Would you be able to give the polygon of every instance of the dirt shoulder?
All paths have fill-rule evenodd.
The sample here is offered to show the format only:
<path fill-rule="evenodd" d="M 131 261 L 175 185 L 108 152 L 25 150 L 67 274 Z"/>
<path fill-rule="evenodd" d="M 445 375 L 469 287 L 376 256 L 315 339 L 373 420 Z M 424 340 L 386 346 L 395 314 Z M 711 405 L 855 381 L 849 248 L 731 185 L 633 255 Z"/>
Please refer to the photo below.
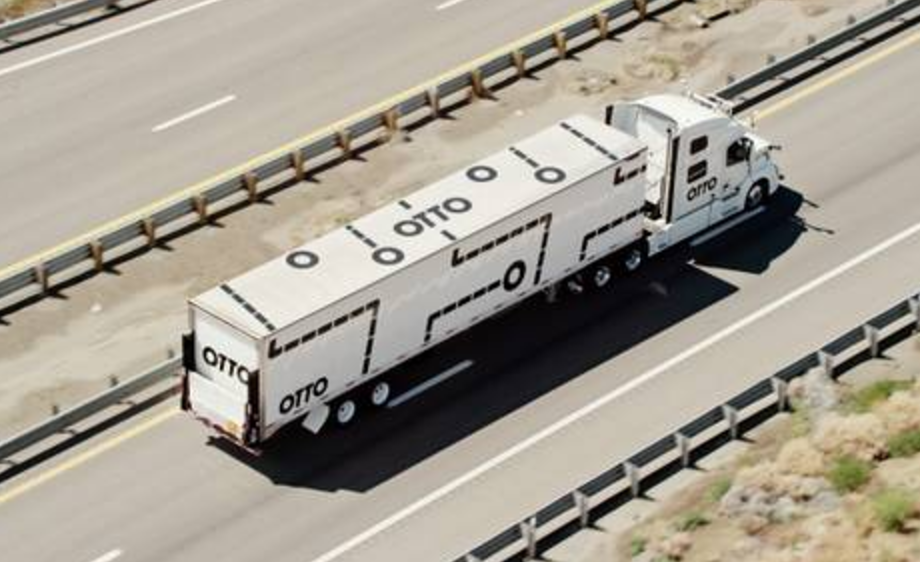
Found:
<path fill-rule="evenodd" d="M 615 538 L 616 546 L 608 560 L 639 562 L 763 562 L 915 562 L 920 560 L 920 337 L 913 337 L 890 356 L 861 367 L 838 383 L 815 371 L 791 387 L 795 412 L 759 435 L 754 444 L 730 462 L 675 493 L 658 507 L 654 514 Z"/>
<path fill-rule="evenodd" d="M 768 54 L 782 55 L 806 44 L 809 35 L 820 36 L 841 28 L 850 15 L 860 16 L 883 6 L 882 0 L 705 0 L 683 4 L 653 20 L 537 72 L 531 77 L 497 92 L 496 100 L 476 102 L 393 143 L 323 173 L 268 200 L 221 219 L 215 227 L 204 228 L 118 267 L 114 274 L 104 274 L 64 291 L 60 298 L 50 299 L 6 317 L 0 325 L 0 438 L 47 417 L 54 403 L 65 407 L 107 387 L 110 376 L 128 377 L 176 352 L 180 335 L 186 328 L 186 299 L 362 214 L 413 191 L 473 161 L 576 112 L 599 115 L 604 105 L 614 100 L 688 86 L 699 91 L 711 91 L 724 84 L 727 74 L 742 75 L 761 66 Z M 700 14 L 727 5 L 744 10 L 703 28 L 698 25 Z"/>

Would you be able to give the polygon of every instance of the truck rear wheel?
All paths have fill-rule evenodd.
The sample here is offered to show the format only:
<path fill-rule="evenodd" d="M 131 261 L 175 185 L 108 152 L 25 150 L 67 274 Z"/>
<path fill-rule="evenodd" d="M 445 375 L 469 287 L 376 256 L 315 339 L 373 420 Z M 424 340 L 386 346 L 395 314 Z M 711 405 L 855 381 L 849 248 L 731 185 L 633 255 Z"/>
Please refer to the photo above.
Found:
<path fill-rule="evenodd" d="M 622 259 L 623 268 L 630 273 L 634 272 L 640 268 L 644 261 L 645 256 L 643 249 L 639 246 L 633 246 L 624 253 Z"/>
<path fill-rule="evenodd" d="M 592 276 L 592 282 L 595 288 L 600 289 L 605 287 L 610 283 L 613 274 L 610 268 L 606 265 L 601 265 L 596 267 Z"/>
<path fill-rule="evenodd" d="M 355 418 L 357 411 L 357 405 L 352 399 L 346 399 L 337 404 L 335 408 L 335 414 L 336 422 L 341 426 L 345 426 L 351 423 Z"/>

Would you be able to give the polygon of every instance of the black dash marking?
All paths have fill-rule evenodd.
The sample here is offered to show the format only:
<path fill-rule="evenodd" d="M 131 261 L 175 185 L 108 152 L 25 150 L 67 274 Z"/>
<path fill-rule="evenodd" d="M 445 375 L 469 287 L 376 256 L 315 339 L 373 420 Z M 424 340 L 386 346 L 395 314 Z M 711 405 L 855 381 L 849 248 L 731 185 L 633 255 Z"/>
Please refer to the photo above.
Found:
<path fill-rule="evenodd" d="M 404 208 L 408 210 L 412 208 L 411 204 L 409 203 L 405 200 L 399 200 L 399 205 Z"/>
<path fill-rule="evenodd" d="M 483 245 L 470 251 L 465 254 L 461 254 L 459 249 L 455 249 L 452 255 L 452 266 L 457 267 L 468 261 L 489 251 L 496 247 L 522 235 L 526 232 L 532 230 L 542 223 L 545 223 L 548 229 L 548 218 L 552 215 L 548 214 L 540 218 L 532 220 L 524 225 L 516 227 L 510 231 L 499 236 L 494 240 L 487 242 Z"/>
<path fill-rule="evenodd" d="M 451 241 L 456 241 L 457 239 L 453 234 L 446 230 L 441 230 L 441 234 L 445 237 Z"/>
<path fill-rule="evenodd" d="M 247 301 L 227 284 L 223 284 L 219 287 L 238 303 L 248 312 L 254 317 L 266 328 L 270 331 L 275 331 L 276 327 L 250 303 Z"/>
<path fill-rule="evenodd" d="M 540 166 L 538 162 L 516 147 L 512 146 L 509 149 L 513 154 L 525 162 L 533 168 L 539 168 Z"/>
<path fill-rule="evenodd" d="M 579 261 L 582 261 L 586 258 L 588 245 L 594 238 L 601 235 L 627 221 L 641 214 L 641 208 L 630 212 L 609 222 L 604 224 L 589 232 L 583 237 Z"/>
<path fill-rule="evenodd" d="M 450 304 L 441 309 L 430 314 L 427 321 L 425 337 L 425 344 L 429 343 L 432 338 L 432 332 L 435 321 L 490 293 L 498 289 L 502 284 L 502 280 L 498 280 L 492 282 L 485 286 L 478 289 L 472 293 L 463 297 L 457 301 Z"/>
<path fill-rule="evenodd" d="M 559 125 L 564 129 L 579 139 L 587 145 L 608 158 L 613 161 L 619 161 L 616 157 L 608 151 L 599 143 L 589 137 L 585 134 L 566 122 L 563 122 Z"/>
<path fill-rule="evenodd" d="M 377 246 L 376 242 L 364 234 L 354 226 L 350 224 L 346 225 L 346 229 L 362 242 L 371 248 L 376 248 Z"/>

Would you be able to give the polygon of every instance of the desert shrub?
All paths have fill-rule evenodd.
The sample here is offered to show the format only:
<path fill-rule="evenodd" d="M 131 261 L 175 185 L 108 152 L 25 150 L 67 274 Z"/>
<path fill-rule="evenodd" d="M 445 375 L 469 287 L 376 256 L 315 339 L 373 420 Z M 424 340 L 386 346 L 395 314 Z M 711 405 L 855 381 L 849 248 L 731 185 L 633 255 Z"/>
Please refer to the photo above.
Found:
<path fill-rule="evenodd" d="M 648 545 L 648 541 L 645 537 L 635 536 L 630 539 L 630 556 L 635 557 L 639 556 L 645 552 Z"/>
<path fill-rule="evenodd" d="M 849 395 L 844 402 L 845 409 L 858 413 L 865 413 L 872 409 L 874 405 L 887 399 L 895 392 L 911 388 L 912 384 L 910 381 L 886 380 L 881 380 L 858 390 Z"/>
<path fill-rule="evenodd" d="M 888 441 L 888 450 L 890 455 L 894 457 L 910 457 L 920 452 L 920 430 L 911 430 L 899 433 L 891 437 Z"/>
<path fill-rule="evenodd" d="M 876 520 L 881 528 L 889 532 L 899 532 L 904 530 L 906 523 L 914 513 L 914 498 L 907 490 L 891 488 L 878 493 L 873 499 L 872 505 Z"/>
<path fill-rule="evenodd" d="M 828 473 L 828 479 L 837 491 L 841 493 L 853 492 L 859 489 L 867 483 L 871 475 L 872 465 L 865 461 L 849 456 L 844 456 L 835 460 Z"/>
<path fill-rule="evenodd" d="M 730 489 L 732 485 L 732 480 L 728 477 L 722 477 L 713 483 L 707 492 L 707 496 L 710 501 L 714 503 L 718 503 Z"/>
<path fill-rule="evenodd" d="M 689 532 L 709 524 L 710 520 L 702 513 L 696 511 L 692 511 L 682 516 L 675 524 L 676 529 L 681 532 Z"/>

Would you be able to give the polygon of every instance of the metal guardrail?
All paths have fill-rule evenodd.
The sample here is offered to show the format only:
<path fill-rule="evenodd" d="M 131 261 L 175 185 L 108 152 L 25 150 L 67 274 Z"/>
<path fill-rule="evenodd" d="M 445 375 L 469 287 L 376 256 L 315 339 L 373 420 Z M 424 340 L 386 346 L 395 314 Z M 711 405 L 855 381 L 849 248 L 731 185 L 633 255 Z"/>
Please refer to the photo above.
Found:
<path fill-rule="evenodd" d="M 547 505 L 523 521 L 510 526 L 459 558 L 455 562 L 484 562 L 488 560 L 527 560 L 536 558 L 544 541 L 550 541 L 565 528 L 570 531 L 588 527 L 597 508 L 619 498 L 624 502 L 641 496 L 645 477 L 672 466 L 674 472 L 694 466 L 695 453 L 714 442 L 727 442 L 740 438 L 747 426 L 789 408 L 787 388 L 789 382 L 816 367 L 832 378 L 842 364 L 880 355 L 883 342 L 892 336 L 920 330 L 920 295 L 914 295 L 837 338 L 817 351 L 809 354 L 745 390 L 724 403 L 707 411 L 589 481 Z"/>
<path fill-rule="evenodd" d="M 54 435 L 59 434 L 77 423 L 118 403 L 158 383 L 176 375 L 181 363 L 179 358 L 169 360 L 144 373 L 115 386 L 83 402 L 0 443 L 0 462 Z"/>
<path fill-rule="evenodd" d="M 269 189 L 283 182 L 303 179 L 308 172 L 353 155 L 359 141 L 365 141 L 375 133 L 368 143 L 388 140 L 412 118 L 412 124 L 439 117 L 446 106 L 458 102 L 459 95 L 477 98 L 490 96 L 487 82 L 523 78 L 533 66 L 554 57 L 565 57 L 573 46 L 608 37 L 620 27 L 644 19 L 652 8 L 678 3 L 684 0 L 617 0 L 602 8 L 595 7 L 567 19 L 552 27 L 510 44 L 494 53 L 471 62 L 358 114 L 285 146 L 245 166 L 228 171 L 209 184 L 193 186 L 149 208 L 130 214 L 74 241 L 0 271 L 0 310 L 49 295 L 54 287 L 82 276 L 103 271 L 108 262 L 155 246 L 159 238 L 197 224 L 207 224 L 212 215 L 243 203 L 256 201 Z"/>
<path fill-rule="evenodd" d="M 7 40 L 17 35 L 40 28 L 56 24 L 73 17 L 101 9 L 117 9 L 120 0 L 79 0 L 60 5 L 28 16 L 11 20 L 0 24 L 0 41 Z"/>

